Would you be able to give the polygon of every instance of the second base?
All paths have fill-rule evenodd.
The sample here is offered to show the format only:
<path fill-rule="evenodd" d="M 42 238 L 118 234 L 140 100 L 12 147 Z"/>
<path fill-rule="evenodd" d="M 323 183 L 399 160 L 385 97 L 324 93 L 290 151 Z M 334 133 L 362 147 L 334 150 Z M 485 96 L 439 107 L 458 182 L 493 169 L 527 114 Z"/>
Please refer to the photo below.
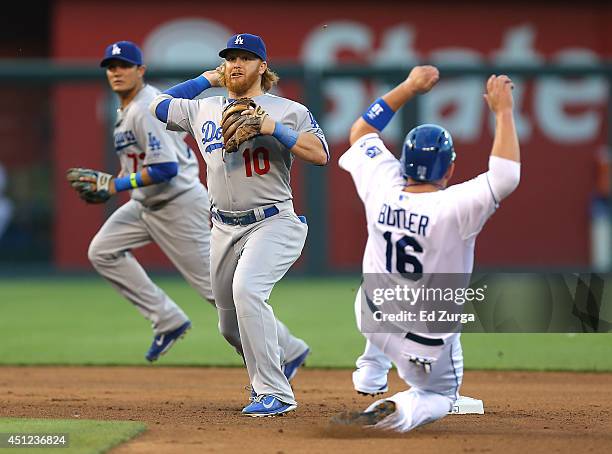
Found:
<path fill-rule="evenodd" d="M 459 396 L 459 397 L 448 414 L 484 414 L 484 405 L 482 400 L 476 399 L 469 397 L 463 396 Z"/>

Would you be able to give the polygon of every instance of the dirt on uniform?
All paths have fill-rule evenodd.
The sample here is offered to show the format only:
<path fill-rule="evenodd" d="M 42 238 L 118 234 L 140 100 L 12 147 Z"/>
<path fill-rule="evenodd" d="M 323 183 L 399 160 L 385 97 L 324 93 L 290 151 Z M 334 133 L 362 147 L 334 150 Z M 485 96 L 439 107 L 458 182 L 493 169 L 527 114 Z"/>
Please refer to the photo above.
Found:
<path fill-rule="evenodd" d="M 174 368 L 154 367 L 0 367 L 0 417 L 72 418 L 141 421 L 147 424 L 148 431 L 116 449 L 112 453 L 205 453 L 209 452 L 270 453 L 330 452 L 384 454 L 399 452 L 427 453 L 480 452 L 533 454 L 543 452 L 593 453 L 612 452 L 612 374 L 596 373 L 546 373 L 466 371 L 462 394 L 484 400 L 486 415 L 453 415 L 406 434 L 382 433 L 371 430 L 340 430 L 328 425 L 329 418 L 343 411 L 363 409 L 373 400 L 353 392 L 350 370 L 300 370 L 293 383 L 299 408 L 285 417 L 268 418 L 243 417 L 239 412 L 248 402 L 246 369 L 236 368 Z M 389 395 L 406 388 L 392 370 Z"/>

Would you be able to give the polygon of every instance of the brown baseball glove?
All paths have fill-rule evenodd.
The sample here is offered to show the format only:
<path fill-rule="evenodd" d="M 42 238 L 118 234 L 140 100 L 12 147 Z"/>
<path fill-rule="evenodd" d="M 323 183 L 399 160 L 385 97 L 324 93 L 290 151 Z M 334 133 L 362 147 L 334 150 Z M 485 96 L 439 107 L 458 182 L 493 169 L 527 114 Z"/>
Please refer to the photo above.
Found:
<path fill-rule="evenodd" d="M 224 139 L 224 150 L 229 153 L 236 152 L 241 144 L 260 134 L 263 121 L 268 114 L 250 98 L 240 98 L 230 103 L 223 109 L 221 125 Z"/>

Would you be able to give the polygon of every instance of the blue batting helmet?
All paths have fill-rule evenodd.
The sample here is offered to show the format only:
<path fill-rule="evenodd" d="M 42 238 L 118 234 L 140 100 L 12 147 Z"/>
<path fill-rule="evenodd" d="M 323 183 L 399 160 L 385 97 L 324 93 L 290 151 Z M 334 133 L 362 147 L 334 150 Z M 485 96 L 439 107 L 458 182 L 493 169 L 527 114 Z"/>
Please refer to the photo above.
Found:
<path fill-rule="evenodd" d="M 440 180 L 446 173 L 451 164 L 455 159 L 456 154 L 454 150 L 452 138 L 448 131 L 437 125 L 429 124 L 425 124 L 416 127 L 407 134 L 403 145 L 401 159 L 402 174 L 405 178 L 410 177 L 414 180 L 424 182 Z"/>

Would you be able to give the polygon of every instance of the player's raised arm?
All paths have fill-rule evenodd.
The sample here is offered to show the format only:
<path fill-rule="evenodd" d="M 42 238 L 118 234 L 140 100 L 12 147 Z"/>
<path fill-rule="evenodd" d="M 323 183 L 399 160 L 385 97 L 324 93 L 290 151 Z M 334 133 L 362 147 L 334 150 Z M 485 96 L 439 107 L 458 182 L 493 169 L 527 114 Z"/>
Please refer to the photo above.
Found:
<path fill-rule="evenodd" d="M 513 114 L 513 99 L 512 94 L 513 84 L 511 80 L 508 76 L 504 75 L 497 76 L 491 75 L 487 82 L 486 88 L 487 92 L 484 97 L 495 116 L 496 125 L 494 141 L 491 155 L 496 156 L 518 162 L 520 162 L 520 149 Z"/>
<path fill-rule="evenodd" d="M 350 132 L 350 144 L 352 145 L 361 137 L 367 134 L 382 131 L 390 121 L 396 111 L 417 94 L 428 92 L 439 81 L 439 71 L 435 66 L 417 66 L 413 68 L 405 80 L 383 96 L 374 101 L 365 113 L 354 122 Z"/>
<path fill-rule="evenodd" d="M 176 85 L 163 92 L 154 99 L 149 106 L 151 113 L 161 121 L 167 123 L 170 103 L 172 98 L 193 99 L 209 88 L 221 86 L 220 79 L 220 72 L 221 66 L 215 69 L 207 71 L 199 76 Z"/>
<path fill-rule="evenodd" d="M 488 179 L 497 201 L 501 201 L 517 188 L 520 180 L 520 149 L 513 114 L 513 100 L 512 93 L 513 85 L 511 79 L 505 75 L 497 76 L 493 75 L 487 80 L 486 88 L 487 92 L 484 97 L 495 116 L 495 133 L 489 165 Z"/>

